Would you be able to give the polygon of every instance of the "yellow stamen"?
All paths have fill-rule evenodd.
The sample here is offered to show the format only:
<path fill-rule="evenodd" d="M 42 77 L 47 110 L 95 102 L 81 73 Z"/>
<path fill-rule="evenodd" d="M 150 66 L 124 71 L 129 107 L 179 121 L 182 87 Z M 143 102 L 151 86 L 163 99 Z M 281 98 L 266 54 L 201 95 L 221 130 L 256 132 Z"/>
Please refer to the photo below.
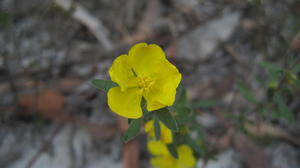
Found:
<path fill-rule="evenodd" d="M 144 77 L 140 77 L 138 78 L 139 80 L 139 87 L 144 91 L 148 91 L 155 82 L 150 78 L 145 76 Z"/>

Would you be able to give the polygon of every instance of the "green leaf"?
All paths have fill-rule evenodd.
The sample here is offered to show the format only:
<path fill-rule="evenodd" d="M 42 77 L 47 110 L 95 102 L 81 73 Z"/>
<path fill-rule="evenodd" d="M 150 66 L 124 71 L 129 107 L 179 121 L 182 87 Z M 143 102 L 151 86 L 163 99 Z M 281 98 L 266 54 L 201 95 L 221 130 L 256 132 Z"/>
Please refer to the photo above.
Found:
<path fill-rule="evenodd" d="M 141 123 L 142 123 L 142 119 L 140 117 L 139 119 L 135 119 L 131 120 L 128 130 L 123 134 L 122 139 L 125 142 L 127 142 L 133 139 L 137 136 L 140 131 Z"/>
<path fill-rule="evenodd" d="M 8 25 L 11 21 L 11 15 L 9 13 L 2 11 L 0 11 L 0 25 Z"/>
<path fill-rule="evenodd" d="M 128 123 L 130 126 L 130 123 L 134 120 L 132 119 L 128 119 Z"/>
<path fill-rule="evenodd" d="M 158 118 L 154 115 L 154 120 L 153 125 L 154 123 L 154 128 L 156 140 L 160 140 L 161 132 L 161 130 Z"/>
<path fill-rule="evenodd" d="M 155 113 L 159 119 L 161 121 L 170 129 L 176 132 L 178 131 L 178 126 L 176 121 L 167 108 L 163 108 L 161 109 L 160 109 L 156 111 L 155 112 Z"/>
<path fill-rule="evenodd" d="M 189 136 L 187 136 L 186 139 L 186 144 L 189 146 L 195 151 L 200 154 L 202 153 L 200 146 Z"/>
<path fill-rule="evenodd" d="M 279 80 L 281 80 L 283 73 L 278 71 L 270 71 L 268 74 L 267 79 L 268 77 L 268 83 L 278 83 Z"/>
<path fill-rule="evenodd" d="M 300 88 L 300 80 L 295 80 L 294 83 L 296 84 L 293 84 L 297 87 L 295 88 Z"/>
<path fill-rule="evenodd" d="M 187 94 L 185 89 L 181 84 L 179 88 L 178 86 L 177 92 L 176 99 L 174 104 L 177 106 L 186 106 L 187 104 Z"/>
<path fill-rule="evenodd" d="M 270 110 L 268 106 L 264 106 L 258 110 L 259 114 L 263 117 L 266 117 L 268 113 Z"/>
<path fill-rule="evenodd" d="M 201 100 L 196 102 L 195 102 L 191 104 L 191 107 L 194 108 L 209 108 L 219 104 L 219 101 L 215 100 Z"/>
<path fill-rule="evenodd" d="M 192 112 L 191 109 L 184 107 L 182 108 L 181 108 L 177 115 L 176 114 L 175 118 L 179 125 L 184 125 L 188 123 L 188 121 L 189 123 L 192 116 Z"/>
<path fill-rule="evenodd" d="M 244 98 L 250 102 L 255 103 L 257 103 L 257 100 L 256 99 L 252 94 L 249 88 L 248 88 L 243 84 L 239 82 L 235 84 L 237 85 L 236 86 L 239 91 Z"/>
<path fill-rule="evenodd" d="M 178 108 L 185 107 L 187 106 L 187 98 L 186 91 L 181 84 L 180 84 L 178 88 L 177 89 L 175 102 L 173 104 L 170 108 L 171 111 L 177 112 L 179 111 Z"/>
<path fill-rule="evenodd" d="M 280 115 L 278 116 L 277 117 L 286 119 L 287 121 L 292 122 L 294 121 L 294 117 L 292 111 L 290 111 L 290 110 L 286 104 L 286 99 L 284 95 L 282 94 L 279 93 L 281 92 L 276 92 L 276 94 L 275 94 L 273 99 L 275 104 L 276 104 L 280 113 L 276 115 Z"/>
<path fill-rule="evenodd" d="M 296 64 L 292 69 L 292 71 L 291 69 L 292 73 L 297 74 L 300 72 L 300 64 Z"/>
<path fill-rule="evenodd" d="M 274 71 L 284 71 L 284 69 L 277 65 L 266 61 L 263 61 L 259 63 L 261 66 L 269 70 Z"/>
<path fill-rule="evenodd" d="M 110 88 L 118 86 L 117 84 L 112 81 L 108 80 L 96 79 L 94 80 L 92 80 L 92 85 L 97 88 L 100 89 L 101 89 L 106 92 L 107 92 Z"/>
<path fill-rule="evenodd" d="M 175 144 L 171 143 L 173 144 L 167 144 L 167 146 L 168 150 L 173 157 L 177 159 L 178 159 L 178 155 L 177 150 Z"/>

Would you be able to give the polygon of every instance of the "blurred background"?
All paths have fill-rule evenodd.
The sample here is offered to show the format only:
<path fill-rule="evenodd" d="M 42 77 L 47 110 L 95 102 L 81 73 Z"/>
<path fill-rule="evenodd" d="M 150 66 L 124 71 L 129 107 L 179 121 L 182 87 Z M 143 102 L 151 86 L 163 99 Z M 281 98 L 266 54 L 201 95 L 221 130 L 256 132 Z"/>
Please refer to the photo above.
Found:
<path fill-rule="evenodd" d="M 300 103 L 299 84 L 300 14 L 300 0 L 294 0 L 0 0 L 0 168 L 128 168 L 149 167 L 149 155 L 146 149 L 146 135 L 142 134 L 130 143 L 122 144 L 121 135 L 127 127 L 127 120 L 120 118 L 110 111 L 107 105 L 105 92 L 98 90 L 91 85 L 91 79 L 110 79 L 107 72 L 114 58 L 127 52 L 132 45 L 138 42 L 156 43 L 164 49 L 169 60 L 176 65 L 183 75 L 182 83 L 186 87 L 191 106 L 197 114 L 197 120 L 203 129 L 203 138 L 201 142 L 206 154 L 198 159 L 197 168 L 300 168 Z M 283 89 L 283 93 L 270 101 L 270 97 Z"/>

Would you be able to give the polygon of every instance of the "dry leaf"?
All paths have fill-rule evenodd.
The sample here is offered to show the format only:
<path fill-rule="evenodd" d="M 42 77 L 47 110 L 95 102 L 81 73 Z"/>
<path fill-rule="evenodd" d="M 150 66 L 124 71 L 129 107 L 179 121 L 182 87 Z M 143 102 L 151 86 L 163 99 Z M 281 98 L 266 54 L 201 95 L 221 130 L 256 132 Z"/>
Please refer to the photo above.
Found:
<path fill-rule="evenodd" d="M 56 117 L 62 113 L 64 106 L 65 102 L 65 98 L 64 97 L 60 92 L 53 90 L 49 89 L 51 90 L 46 90 L 39 93 L 25 95 L 20 98 L 19 105 L 22 108 L 24 108 L 24 111 L 32 113 L 37 113 L 47 117 Z"/>

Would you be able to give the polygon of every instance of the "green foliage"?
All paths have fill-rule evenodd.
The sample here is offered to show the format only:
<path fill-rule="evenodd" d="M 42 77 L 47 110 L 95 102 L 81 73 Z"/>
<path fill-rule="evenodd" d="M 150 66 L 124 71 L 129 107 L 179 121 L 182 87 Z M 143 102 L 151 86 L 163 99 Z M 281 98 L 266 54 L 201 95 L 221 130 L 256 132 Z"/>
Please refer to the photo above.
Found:
<path fill-rule="evenodd" d="M 154 114 L 154 120 L 153 125 L 154 123 L 154 128 L 156 140 L 159 140 L 161 135 L 161 130 L 159 122 L 159 120 Z"/>
<path fill-rule="evenodd" d="M 300 64 L 297 64 L 292 68 L 291 73 L 296 74 L 298 74 L 300 71 Z"/>
<path fill-rule="evenodd" d="M 55 4 L 57 3 L 52 3 L 50 7 L 50 8 L 49 12 L 53 15 L 58 15 L 68 18 L 72 16 L 72 13 L 74 9 L 74 2 L 72 5 L 70 9 L 68 10 L 67 10 L 63 8 L 59 5 Z"/>
<path fill-rule="evenodd" d="M 260 103 L 257 107 L 258 114 L 264 117 L 270 116 L 274 119 L 281 120 L 285 120 L 289 122 L 294 122 L 294 117 L 293 112 L 289 109 L 288 105 L 289 99 L 287 98 L 292 98 L 296 88 L 298 88 L 300 83 L 298 79 L 297 74 L 300 70 L 300 64 L 295 64 L 295 59 L 291 54 L 287 59 L 287 68 L 282 68 L 274 63 L 264 62 L 260 63 L 267 71 L 266 77 L 265 81 L 268 81 L 266 86 L 267 92 L 266 91 L 267 98 L 264 102 Z"/>
<path fill-rule="evenodd" d="M 110 88 L 118 86 L 117 84 L 110 80 L 94 79 L 96 80 L 92 80 L 92 84 L 93 86 L 106 92 L 108 92 L 108 91 Z"/>
<path fill-rule="evenodd" d="M 276 92 L 276 93 L 273 98 L 273 102 L 277 108 L 277 111 L 275 113 L 275 117 L 281 119 L 279 118 L 283 118 L 290 122 L 293 122 L 294 120 L 293 114 L 292 111 L 291 112 L 286 104 L 286 96 L 280 92 Z"/>
<path fill-rule="evenodd" d="M 169 144 L 167 146 L 168 150 L 174 158 L 178 158 L 178 153 L 176 147 L 174 143 Z"/>
<path fill-rule="evenodd" d="M 167 108 L 161 108 L 163 109 L 158 109 L 160 110 L 155 111 L 155 115 L 159 118 L 160 121 L 164 123 L 167 127 L 173 131 L 177 132 L 179 129 L 176 121 L 170 112 Z"/>
<path fill-rule="evenodd" d="M 128 129 L 124 134 L 122 137 L 122 140 L 125 142 L 127 142 L 133 139 L 137 136 L 140 131 L 140 128 L 142 123 L 142 119 L 141 118 L 139 119 L 134 119 L 130 121 L 130 124 Z"/>
<path fill-rule="evenodd" d="M 143 110 L 143 117 L 139 119 L 131 119 L 129 123 L 129 127 L 122 137 L 123 141 L 128 142 L 138 135 L 143 122 L 153 120 L 153 126 L 156 140 L 160 140 L 162 133 L 160 123 L 161 122 L 172 131 L 173 138 L 173 142 L 167 145 L 168 150 L 173 157 L 178 158 L 177 145 L 186 144 L 194 151 L 195 155 L 205 160 L 213 158 L 213 154 L 208 149 L 205 143 L 206 142 L 205 137 L 206 133 L 202 127 L 196 120 L 197 114 L 192 110 L 198 108 L 210 108 L 222 104 L 216 100 L 201 100 L 190 103 L 187 97 L 187 92 L 181 84 L 177 90 L 176 98 L 174 103 L 171 107 L 167 107 L 153 111 L 147 111 L 146 105 L 146 101 L 142 99 L 141 107 Z M 263 100 L 258 100 L 253 92 L 245 83 L 237 82 L 235 86 L 244 99 L 253 104 L 255 111 L 261 118 L 268 117 L 279 120 L 284 119 L 292 123 L 294 119 L 293 113 L 288 105 L 295 92 L 295 88 L 300 87 L 298 76 L 300 69 L 300 64 L 296 65 L 289 69 L 282 68 L 281 66 L 265 61 L 259 64 L 266 70 L 266 76 L 260 80 L 263 87 L 266 87 L 266 98 Z M 236 131 L 246 132 L 244 124 L 248 119 L 244 113 L 251 109 L 246 108 L 241 113 L 237 114 L 225 112 L 225 117 L 229 117 L 232 124 Z M 117 84 L 109 80 L 104 80 L 96 79 L 91 82 L 94 86 L 107 92 L 110 88 L 118 86 Z M 290 59 L 287 64 L 293 64 L 293 58 Z"/>
<path fill-rule="evenodd" d="M 192 111 L 189 106 L 188 103 L 186 91 L 181 85 L 178 89 L 178 94 L 177 94 L 175 102 L 171 108 L 170 106 L 170 110 L 175 112 L 175 118 L 179 125 L 184 125 L 190 121 L 191 117 Z"/>
<path fill-rule="evenodd" d="M 284 69 L 277 65 L 266 61 L 262 61 L 264 62 L 260 62 L 259 64 L 266 69 L 272 71 L 284 71 Z"/>
<path fill-rule="evenodd" d="M 7 24 L 11 23 L 11 15 L 9 13 L 2 11 L 0 11 L 0 25 L 9 25 Z"/>
<path fill-rule="evenodd" d="M 216 100 L 199 100 L 201 101 L 197 101 L 191 104 L 191 107 L 194 108 L 210 108 L 215 106 L 219 104 L 220 104 L 220 102 Z"/>
<path fill-rule="evenodd" d="M 200 147 L 196 142 L 196 141 L 191 138 L 190 136 L 186 136 L 186 144 L 190 146 L 193 150 L 199 154 L 202 154 L 203 152 Z"/>
<path fill-rule="evenodd" d="M 175 109 L 176 111 L 176 108 L 183 106 L 184 106 L 188 103 L 186 91 L 183 87 L 184 86 L 180 85 L 179 86 L 177 89 L 176 99 L 173 106 Z"/>
<path fill-rule="evenodd" d="M 239 91 L 244 98 L 248 101 L 252 103 L 255 103 L 256 105 L 257 101 L 256 98 L 255 98 L 250 89 L 243 84 L 244 83 L 239 82 L 235 84 L 237 85 L 236 86 Z"/>

